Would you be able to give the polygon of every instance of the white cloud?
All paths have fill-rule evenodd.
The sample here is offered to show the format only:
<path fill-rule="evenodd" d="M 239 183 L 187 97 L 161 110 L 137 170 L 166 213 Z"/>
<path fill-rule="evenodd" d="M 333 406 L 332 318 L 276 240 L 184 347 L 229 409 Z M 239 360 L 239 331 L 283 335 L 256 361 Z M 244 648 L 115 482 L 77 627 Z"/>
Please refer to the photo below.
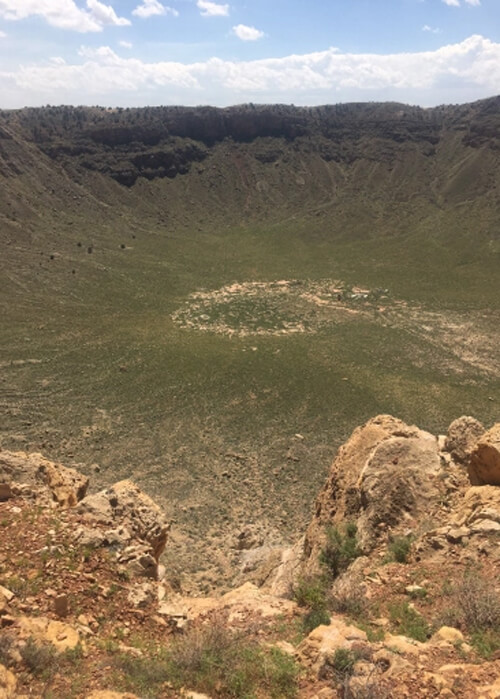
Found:
<path fill-rule="evenodd" d="M 143 0 L 142 5 L 138 5 L 133 11 L 132 14 L 142 18 L 148 18 L 152 16 L 163 15 L 170 14 L 175 17 L 179 16 L 179 12 L 175 9 L 161 4 L 158 0 Z"/>
<path fill-rule="evenodd" d="M 4 32 L 0 30 L 0 38 L 6 38 L 7 34 Z"/>
<path fill-rule="evenodd" d="M 7 20 L 14 21 L 22 20 L 32 16 L 38 16 L 43 18 L 52 26 L 63 29 L 81 32 L 98 32 L 106 25 L 123 26 L 130 25 L 130 21 L 126 18 L 118 17 L 112 7 L 95 0 L 87 0 L 87 10 L 80 9 L 73 0 L 0 0 L 0 17 Z"/>
<path fill-rule="evenodd" d="M 424 25 L 422 28 L 422 31 L 432 33 L 437 34 L 441 33 L 441 30 L 439 28 L 435 28 L 428 25 Z"/>
<path fill-rule="evenodd" d="M 5 107 L 22 106 L 26 104 L 63 103 L 95 104 L 97 102 L 127 105 L 151 103 L 204 104 L 233 104 L 248 101 L 272 102 L 287 101 L 299 104 L 317 104 L 347 101 L 395 100 L 428 105 L 477 99 L 497 93 L 500 82 L 500 44 L 476 35 L 457 43 L 443 46 L 434 51 L 380 55 L 343 53 L 333 48 L 313 53 L 248 61 L 230 61 L 214 58 L 201 62 L 186 64 L 175 62 L 146 62 L 136 58 L 119 56 L 108 46 L 97 48 L 81 47 L 79 61 L 59 65 L 52 62 L 23 66 L 12 72 L 0 71 L 0 93 L 5 96 L 3 103 Z"/>
<path fill-rule="evenodd" d="M 206 0 L 197 0 L 197 6 L 201 11 L 201 15 L 205 17 L 222 16 L 229 16 L 229 4 L 220 4 Z"/>
<path fill-rule="evenodd" d="M 263 32 L 253 27 L 240 24 L 232 28 L 233 33 L 240 39 L 244 41 L 254 41 L 259 39 L 264 36 L 264 32 Z"/>
<path fill-rule="evenodd" d="M 461 5 L 460 0 L 441 0 L 447 5 L 453 7 L 460 7 Z M 476 7 L 481 5 L 481 0 L 465 0 L 465 3 L 471 6 L 476 6 Z"/>
<path fill-rule="evenodd" d="M 112 7 L 99 2 L 99 0 L 86 0 L 87 7 L 89 8 L 91 16 L 97 20 L 101 25 L 124 26 L 128 26 L 131 24 L 130 20 L 116 15 L 115 11 Z"/>
<path fill-rule="evenodd" d="M 132 49 L 133 45 L 131 42 L 123 40 L 121 40 L 118 42 L 119 46 L 120 46 L 127 49 Z"/>

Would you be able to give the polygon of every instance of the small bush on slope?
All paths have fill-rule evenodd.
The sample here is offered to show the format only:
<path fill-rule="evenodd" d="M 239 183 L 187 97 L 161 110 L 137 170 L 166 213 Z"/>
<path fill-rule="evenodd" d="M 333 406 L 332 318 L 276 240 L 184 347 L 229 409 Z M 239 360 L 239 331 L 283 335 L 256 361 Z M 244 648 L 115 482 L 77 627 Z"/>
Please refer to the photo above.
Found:
<path fill-rule="evenodd" d="M 320 562 L 326 569 L 333 580 L 351 564 L 361 553 L 358 547 L 357 540 L 357 526 L 353 523 L 347 523 L 342 529 L 332 526 L 327 528 L 327 541 L 320 555 Z"/>
<path fill-rule="evenodd" d="M 262 697 L 290 699 L 297 695 L 297 683 L 298 669 L 292 658 L 275 648 L 262 648 L 255 641 L 245 639 L 242 634 L 229 630 L 219 618 L 209 625 L 189 631 L 170 646 L 156 653 L 155 657 L 145 657 L 121 656 L 118 661 L 119 668 L 125 673 L 127 688 L 141 692 L 141 696 L 157 697 L 162 686 L 166 683 L 177 691 L 182 687 L 206 693 L 219 699 L 249 699 L 257 696 Z"/>

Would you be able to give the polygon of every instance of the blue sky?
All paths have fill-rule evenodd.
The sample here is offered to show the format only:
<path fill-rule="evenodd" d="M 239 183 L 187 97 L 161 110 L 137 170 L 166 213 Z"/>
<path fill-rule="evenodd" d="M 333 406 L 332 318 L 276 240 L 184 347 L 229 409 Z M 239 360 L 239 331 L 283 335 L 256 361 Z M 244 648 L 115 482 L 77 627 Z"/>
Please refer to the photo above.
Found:
<path fill-rule="evenodd" d="M 245 102 L 266 103 L 280 102 L 307 105 L 354 101 L 394 100 L 427 106 L 470 101 L 500 93 L 500 0 L 236 0 L 229 2 L 203 0 L 0 0 L 0 108 L 11 108 L 49 104 L 99 104 L 109 106 L 140 106 L 150 104 L 209 104 L 223 106 Z"/>

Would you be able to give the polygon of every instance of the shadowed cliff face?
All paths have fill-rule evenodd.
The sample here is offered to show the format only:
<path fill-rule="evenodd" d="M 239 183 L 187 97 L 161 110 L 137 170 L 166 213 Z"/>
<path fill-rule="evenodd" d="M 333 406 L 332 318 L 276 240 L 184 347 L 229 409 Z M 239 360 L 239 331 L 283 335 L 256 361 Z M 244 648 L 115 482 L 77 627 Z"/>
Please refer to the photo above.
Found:
<path fill-rule="evenodd" d="M 434 157 L 438 146 L 455 137 L 455 146 L 460 150 L 483 148 L 499 149 L 499 97 L 460 107 L 440 107 L 428 110 L 394 103 L 353 104 L 305 108 L 281 105 L 265 106 L 247 105 L 222 109 L 207 107 L 192 108 L 166 107 L 109 110 L 100 108 L 49 107 L 2 114 L 3 123 L 17 126 L 25 138 L 34 142 L 43 153 L 67 167 L 97 171 L 111 177 L 121 184 L 130 187 L 141 177 L 152 179 L 187 174 L 194 163 L 203 161 L 216 145 L 225 142 L 258 146 L 255 158 L 270 163 L 290 153 L 317 154 L 325 161 L 350 164 L 361 159 L 394 163 L 400 154 L 409 148 L 426 157 Z M 9 134 L 3 129 L 4 139 Z"/>

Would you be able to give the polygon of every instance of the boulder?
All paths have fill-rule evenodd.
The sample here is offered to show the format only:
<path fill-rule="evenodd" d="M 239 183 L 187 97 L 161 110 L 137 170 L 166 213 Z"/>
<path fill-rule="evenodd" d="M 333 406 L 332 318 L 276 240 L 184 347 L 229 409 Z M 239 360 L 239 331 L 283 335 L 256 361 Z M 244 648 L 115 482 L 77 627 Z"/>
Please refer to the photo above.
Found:
<path fill-rule="evenodd" d="M 0 500 L 4 500 L 14 497 L 22 497 L 32 499 L 42 506 L 52 506 L 71 507 L 77 504 L 85 495 L 88 485 L 88 478 L 73 469 L 48 460 L 38 453 L 0 451 Z"/>
<path fill-rule="evenodd" d="M 494 486 L 473 486 L 467 490 L 463 499 L 460 503 L 455 511 L 452 522 L 465 532 L 466 528 L 472 533 L 477 530 L 477 526 L 481 523 L 490 523 L 498 525 L 490 527 L 493 530 L 497 529 L 500 524 L 500 489 Z"/>
<path fill-rule="evenodd" d="M 17 680 L 14 674 L 5 667 L 4 665 L 0 664 L 0 699 L 15 699 L 17 695 L 16 692 Z"/>
<path fill-rule="evenodd" d="M 123 480 L 104 490 L 86 497 L 78 504 L 77 511 L 82 517 L 83 524 L 74 531 L 74 538 L 80 546 L 107 546 L 116 551 L 118 561 L 132 574 L 156 579 L 158 575 L 158 560 L 165 547 L 169 525 L 164 513 L 154 501 L 129 480 Z"/>
<path fill-rule="evenodd" d="M 463 643 L 465 639 L 463 635 L 458 629 L 451 627 L 446 626 L 442 626 L 434 633 L 431 639 L 431 643 L 438 644 L 444 642 L 450 644 L 458 644 Z"/>
<path fill-rule="evenodd" d="M 328 625 L 322 625 L 315 628 L 297 647 L 296 655 L 302 665 L 311 669 L 317 677 L 323 677 L 325 669 L 333 666 L 333 661 L 336 651 L 341 648 L 350 649 L 354 644 L 367 643 L 367 637 L 365 632 L 353 626 L 348 625 L 339 619 L 335 619 Z"/>
<path fill-rule="evenodd" d="M 16 627 L 24 637 L 31 637 L 41 642 L 48 642 L 52 644 L 58 652 L 63 652 L 67 650 L 74 649 L 81 641 L 78 631 L 68 624 L 43 617 L 35 617 L 19 616 L 16 621 Z"/>
<path fill-rule="evenodd" d="M 477 441 L 470 453 L 467 466 L 469 477 L 472 485 L 500 485 L 500 423 L 496 423 L 493 427 L 482 435 Z"/>
<path fill-rule="evenodd" d="M 450 453 L 453 458 L 456 462 L 462 463 L 466 462 L 469 454 L 479 438 L 484 434 L 485 429 L 481 423 L 473 417 L 467 416 L 462 416 L 453 421 L 449 426 L 444 445 L 444 450 Z"/>
<path fill-rule="evenodd" d="M 387 632 L 384 639 L 384 647 L 391 652 L 411 656 L 418 656 L 420 652 L 424 650 L 425 644 L 402 635 L 393 635 Z"/>
<path fill-rule="evenodd" d="M 363 552 L 368 553 L 374 548 L 381 533 L 402 525 L 407 528 L 412 519 L 427 511 L 431 501 L 437 501 L 440 494 L 438 478 L 441 468 L 437 441 L 434 436 L 391 416 L 381 415 L 356 429 L 345 445 L 341 446 L 333 463 L 325 485 L 317 499 L 314 515 L 306 533 L 303 551 L 306 573 L 316 572 L 320 552 L 325 543 L 326 529 L 329 525 L 337 525 L 349 520 L 356 522 L 358 530 L 358 542 Z"/>

